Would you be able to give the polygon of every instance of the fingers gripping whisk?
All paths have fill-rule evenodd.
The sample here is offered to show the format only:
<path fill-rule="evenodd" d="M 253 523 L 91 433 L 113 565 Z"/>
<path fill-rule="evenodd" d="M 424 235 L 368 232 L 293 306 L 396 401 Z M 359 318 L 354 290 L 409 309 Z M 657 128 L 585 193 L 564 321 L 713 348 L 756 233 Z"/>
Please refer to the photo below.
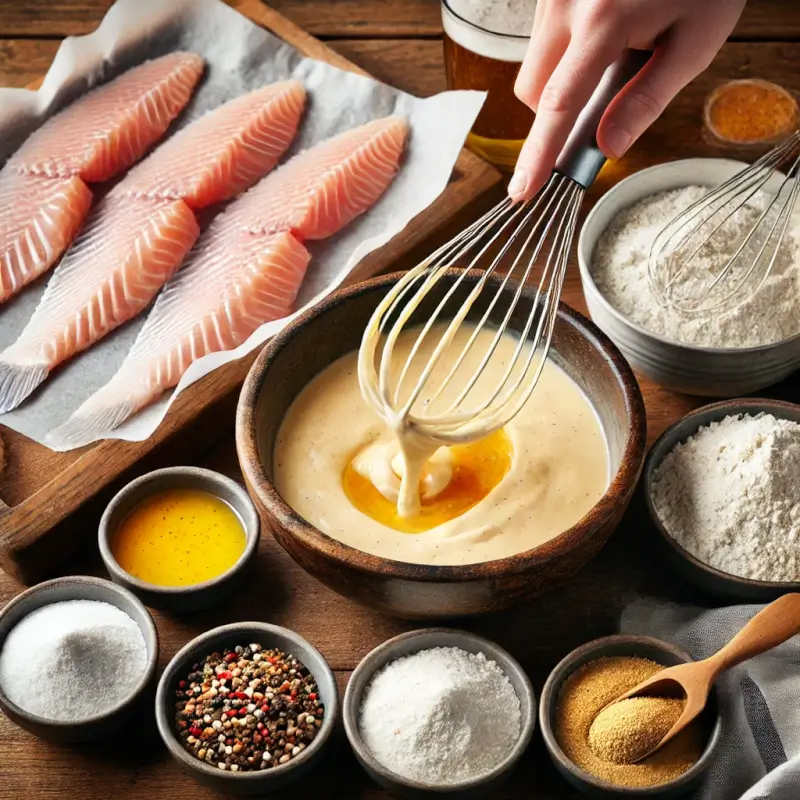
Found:
<path fill-rule="evenodd" d="M 648 262 L 648 277 L 653 292 L 661 303 L 689 317 L 733 310 L 754 295 L 776 268 L 800 189 L 800 132 L 796 132 L 772 150 L 692 204 L 659 233 L 653 244 Z M 785 166 L 783 175 L 777 171 Z"/>
<path fill-rule="evenodd" d="M 505 199 L 402 278 L 380 303 L 366 330 L 359 355 L 359 372 L 366 401 L 390 427 L 402 426 L 440 444 L 455 444 L 487 435 L 505 425 L 530 397 L 543 368 L 551 339 L 583 188 L 567 176 L 555 172 L 542 190 L 528 204 L 516 205 Z M 502 338 L 510 329 L 513 318 L 519 340 L 499 380 L 487 389 L 484 372 Z M 401 362 L 393 357 L 395 345 L 403 330 L 419 326 L 408 356 Z M 536 286 L 534 302 L 520 327 L 520 302 L 526 282 Z M 432 291 L 453 266 L 463 268 L 443 296 Z M 473 286 L 464 279 L 473 270 L 483 270 Z M 488 327 L 494 332 L 491 337 L 479 336 Z M 497 283 L 488 281 L 491 275 L 501 277 Z"/>
<path fill-rule="evenodd" d="M 504 200 L 405 275 L 382 300 L 367 326 L 359 353 L 358 369 L 363 398 L 397 435 L 404 457 L 430 456 L 438 446 L 472 441 L 495 431 L 512 419 L 531 396 L 544 367 L 556 324 L 558 305 L 584 190 L 592 184 L 606 160 L 596 141 L 597 128 L 609 103 L 651 56 L 648 52 L 628 50 L 605 71 L 569 136 L 547 183 L 528 203 L 516 205 Z M 498 380 L 486 367 L 496 355 L 499 343 L 510 329 L 519 339 Z M 393 358 L 400 334 L 413 327 L 415 338 L 405 358 Z M 404 473 L 399 509 L 412 482 Z M 536 286 L 532 302 L 523 295 L 525 285 Z M 439 284 L 445 275 L 450 275 L 445 292 Z M 477 280 L 465 279 L 477 271 Z"/>

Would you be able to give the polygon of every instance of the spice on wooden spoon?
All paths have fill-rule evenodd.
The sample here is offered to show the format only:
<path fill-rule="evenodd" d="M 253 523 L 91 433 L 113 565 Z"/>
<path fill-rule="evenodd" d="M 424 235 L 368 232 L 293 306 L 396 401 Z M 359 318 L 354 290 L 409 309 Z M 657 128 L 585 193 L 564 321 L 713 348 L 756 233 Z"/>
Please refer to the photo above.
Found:
<path fill-rule="evenodd" d="M 633 688 L 601 710 L 590 727 L 590 745 L 597 755 L 619 763 L 637 763 L 662 747 L 698 717 L 705 707 L 714 681 L 723 671 L 779 645 L 800 631 L 800 593 L 792 593 L 779 598 L 756 615 L 718 652 L 705 660 L 668 667 Z M 647 706 L 639 704 L 641 700 L 648 700 Z M 681 706 L 678 716 L 675 701 Z M 655 738 L 654 733 L 662 733 L 661 738 Z"/>

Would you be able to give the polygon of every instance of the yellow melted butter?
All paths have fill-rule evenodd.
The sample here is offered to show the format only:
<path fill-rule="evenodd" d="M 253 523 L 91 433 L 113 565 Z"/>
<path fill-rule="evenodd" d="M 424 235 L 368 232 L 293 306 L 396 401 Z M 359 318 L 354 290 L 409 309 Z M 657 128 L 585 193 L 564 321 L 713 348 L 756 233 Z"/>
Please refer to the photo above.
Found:
<path fill-rule="evenodd" d="M 143 581 L 160 586 L 183 586 L 197 584 L 217 577 L 235 564 L 244 552 L 247 538 L 240 519 L 230 506 L 218 497 L 198 490 L 174 489 L 155 494 L 139 503 L 123 520 L 112 539 L 112 555 L 126 572 Z"/>
<path fill-rule="evenodd" d="M 360 511 L 376 521 L 396 530 L 408 533 L 422 533 L 459 516 L 474 506 L 489 494 L 500 482 L 511 469 L 513 451 L 510 439 L 503 430 L 499 430 L 475 442 L 449 447 L 453 462 L 453 474 L 451 480 L 444 490 L 434 497 L 427 499 L 423 498 L 421 511 L 408 519 L 400 516 L 396 505 L 385 498 L 372 482 L 356 471 L 351 460 L 346 467 L 342 479 L 344 491 L 352 504 Z"/>

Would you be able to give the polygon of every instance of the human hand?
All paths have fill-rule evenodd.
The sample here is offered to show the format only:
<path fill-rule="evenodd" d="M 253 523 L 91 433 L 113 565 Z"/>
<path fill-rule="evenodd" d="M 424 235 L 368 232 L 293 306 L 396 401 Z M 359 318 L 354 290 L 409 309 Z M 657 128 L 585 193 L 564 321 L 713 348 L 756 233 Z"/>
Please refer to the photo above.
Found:
<path fill-rule="evenodd" d="M 606 68 L 628 48 L 654 51 L 645 66 L 612 101 L 601 120 L 597 134 L 598 146 L 607 157 L 619 158 L 658 117 L 673 97 L 691 80 L 706 69 L 734 27 L 744 7 L 744 0 L 547 0 L 538 0 L 530 42 L 516 82 L 515 94 L 536 113 L 534 124 L 523 146 L 508 191 L 513 200 L 529 199 L 546 182 L 581 110 L 585 106 Z"/>

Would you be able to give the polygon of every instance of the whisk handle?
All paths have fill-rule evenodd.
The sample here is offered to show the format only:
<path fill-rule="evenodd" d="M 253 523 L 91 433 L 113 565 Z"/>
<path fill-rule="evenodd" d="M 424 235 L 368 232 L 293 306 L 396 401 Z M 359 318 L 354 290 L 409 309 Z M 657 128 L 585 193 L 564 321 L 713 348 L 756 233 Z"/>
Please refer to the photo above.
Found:
<path fill-rule="evenodd" d="M 606 160 L 606 156 L 601 152 L 597 144 L 596 135 L 600 121 L 607 107 L 620 90 L 634 77 L 649 59 L 652 53 L 644 50 L 628 50 L 606 69 L 597 87 L 579 117 L 555 165 L 556 171 L 567 176 L 585 188 L 589 187 L 594 181 Z"/>

